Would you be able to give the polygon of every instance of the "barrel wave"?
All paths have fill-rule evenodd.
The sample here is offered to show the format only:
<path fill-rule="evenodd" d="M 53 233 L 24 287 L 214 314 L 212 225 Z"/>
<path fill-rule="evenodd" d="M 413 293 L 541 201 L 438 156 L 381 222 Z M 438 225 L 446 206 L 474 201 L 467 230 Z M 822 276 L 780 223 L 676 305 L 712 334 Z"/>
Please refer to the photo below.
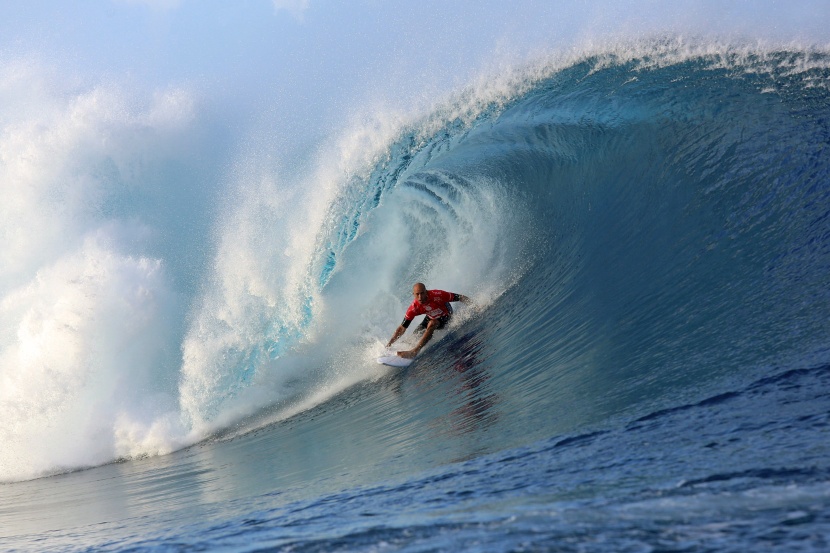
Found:
<path fill-rule="evenodd" d="M 136 520 L 144 538 L 115 526 L 88 530 L 96 548 L 163 546 L 160 517 L 183 516 L 182 548 L 259 544 L 296 550 L 367 550 L 380 541 L 401 550 L 465 549 L 489 543 L 494 550 L 614 550 L 689 545 L 737 551 L 756 543 L 793 544 L 820 551 L 828 530 L 827 397 L 830 300 L 830 57 L 822 50 L 698 46 L 658 41 L 545 60 L 472 83 L 453 96 L 414 114 L 378 113 L 315 145 L 303 158 L 275 169 L 253 154 L 233 166 L 227 191 L 215 193 L 215 228 L 186 236 L 206 253 L 202 262 L 182 269 L 160 249 L 155 256 L 115 256 L 90 236 L 80 254 L 106 260 L 110 295 L 86 310 L 113 309 L 118 317 L 119 283 L 137 281 L 153 301 L 128 313 L 163 329 L 138 333 L 145 355 L 75 380 L 66 398 L 86 398 L 84 390 L 141 366 L 159 385 L 119 406 L 101 397 L 116 423 L 78 429 L 80 442 L 112 445 L 71 455 L 27 449 L 33 438 L 52 434 L 22 420 L 26 413 L 57 410 L 10 397 L 3 416 L 19 418 L 28 437 L 4 431 L 12 452 L 0 458 L 7 491 L 38 488 L 38 476 L 104 464 L 60 477 L 52 499 L 21 500 L 13 517 L 21 538 L 44 528 L 31 513 L 46 513 L 72 494 L 138 498 L 140 507 L 124 508 L 114 520 Z M 374 363 L 406 308 L 415 281 L 475 298 L 405 371 L 390 371 Z M 3 300 L 4 323 L 18 325 L 38 288 L 18 289 Z M 92 527 L 100 513 L 81 512 L 54 527 L 56 544 L 71 544 L 71 527 Z M 117 359 L 83 344 L 79 337 L 79 364 Z M 3 364 L 23 347 L 7 340 Z M 58 273 L 40 272 L 41 287 Z M 82 270 L 75 287 L 93 278 Z"/>

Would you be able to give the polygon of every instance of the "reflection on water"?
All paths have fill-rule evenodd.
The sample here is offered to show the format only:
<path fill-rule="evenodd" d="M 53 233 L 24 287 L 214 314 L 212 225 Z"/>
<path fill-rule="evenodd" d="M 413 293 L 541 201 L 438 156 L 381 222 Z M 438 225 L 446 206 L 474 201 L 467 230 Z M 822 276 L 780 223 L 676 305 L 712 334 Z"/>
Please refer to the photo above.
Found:
<path fill-rule="evenodd" d="M 500 397 L 493 389 L 489 382 L 492 376 L 485 366 L 480 355 L 483 345 L 482 340 L 471 332 L 451 344 L 448 350 L 448 357 L 458 378 L 458 382 L 455 394 L 460 400 L 460 405 L 449 414 L 448 429 L 451 434 L 460 435 L 475 431 L 484 431 L 498 420 L 498 411 L 492 409 L 500 402 Z"/>

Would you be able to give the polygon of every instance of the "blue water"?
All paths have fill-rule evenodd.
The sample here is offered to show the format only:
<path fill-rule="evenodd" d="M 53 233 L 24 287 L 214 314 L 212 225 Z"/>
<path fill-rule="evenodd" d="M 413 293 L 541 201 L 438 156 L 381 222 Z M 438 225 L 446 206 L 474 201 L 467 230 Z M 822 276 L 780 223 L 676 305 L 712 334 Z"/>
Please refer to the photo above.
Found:
<path fill-rule="evenodd" d="M 421 115 L 389 125 L 372 123 L 337 143 L 322 140 L 313 154 L 337 167 L 300 157 L 288 172 L 298 184 L 277 201 L 256 171 L 243 167 L 238 190 L 202 199 L 219 222 L 208 232 L 194 220 L 170 231 L 182 242 L 132 238 L 85 241 L 82 258 L 110 269 L 65 281 L 42 269 L 37 280 L 53 298 L 71 298 L 95 323 L 91 329 L 57 310 L 38 324 L 53 331 L 78 350 L 79 368 L 42 361 L 55 374 L 69 374 L 61 391 L 7 401 L 2 464 L 0 547 L 6 550 L 555 551 L 825 551 L 830 540 L 830 279 L 830 55 L 823 51 L 681 46 L 657 42 L 536 62 L 470 85 Z M 478 308 L 459 307 L 457 319 L 408 369 L 388 371 L 373 362 L 407 306 L 413 281 L 473 296 Z M 119 222 L 153 204 L 152 193 L 138 198 L 127 189 L 110 195 L 109 216 Z M 114 349 L 85 347 L 104 328 L 113 333 Z M 72 292 L 94 274 L 112 285 Z M 16 304 L 35 301 L 22 291 L 3 313 L 7 325 Z M 25 353 L 29 334 L 20 331 L 18 349 Z M 73 324 L 72 340 L 59 333 Z"/>

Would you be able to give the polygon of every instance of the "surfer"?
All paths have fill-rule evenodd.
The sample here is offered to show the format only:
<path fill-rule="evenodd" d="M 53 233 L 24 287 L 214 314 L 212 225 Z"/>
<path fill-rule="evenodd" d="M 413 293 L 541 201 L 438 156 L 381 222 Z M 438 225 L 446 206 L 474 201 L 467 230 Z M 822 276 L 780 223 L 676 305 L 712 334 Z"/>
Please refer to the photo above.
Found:
<path fill-rule="evenodd" d="M 404 334 L 414 318 L 419 315 L 426 315 L 415 332 L 423 334 L 417 344 L 413 349 L 405 351 L 398 351 L 397 355 L 404 358 L 414 358 L 431 338 L 435 330 L 443 328 L 451 319 L 453 312 L 450 302 L 460 301 L 466 304 L 472 303 L 471 299 L 463 295 L 439 290 L 427 290 L 425 284 L 418 282 L 413 287 L 414 300 L 407 310 L 404 318 L 387 344 L 387 349 L 399 338 Z"/>

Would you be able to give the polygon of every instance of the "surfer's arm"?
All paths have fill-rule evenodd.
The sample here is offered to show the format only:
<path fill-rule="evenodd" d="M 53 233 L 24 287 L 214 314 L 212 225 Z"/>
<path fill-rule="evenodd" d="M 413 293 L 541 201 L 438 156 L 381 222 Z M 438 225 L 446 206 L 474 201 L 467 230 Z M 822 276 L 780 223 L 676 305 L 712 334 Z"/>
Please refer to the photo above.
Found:
<path fill-rule="evenodd" d="M 398 326 L 389 342 L 388 342 L 386 348 L 391 347 L 392 344 L 406 332 L 407 328 L 411 322 L 411 320 L 404 319 L 401 325 Z"/>

